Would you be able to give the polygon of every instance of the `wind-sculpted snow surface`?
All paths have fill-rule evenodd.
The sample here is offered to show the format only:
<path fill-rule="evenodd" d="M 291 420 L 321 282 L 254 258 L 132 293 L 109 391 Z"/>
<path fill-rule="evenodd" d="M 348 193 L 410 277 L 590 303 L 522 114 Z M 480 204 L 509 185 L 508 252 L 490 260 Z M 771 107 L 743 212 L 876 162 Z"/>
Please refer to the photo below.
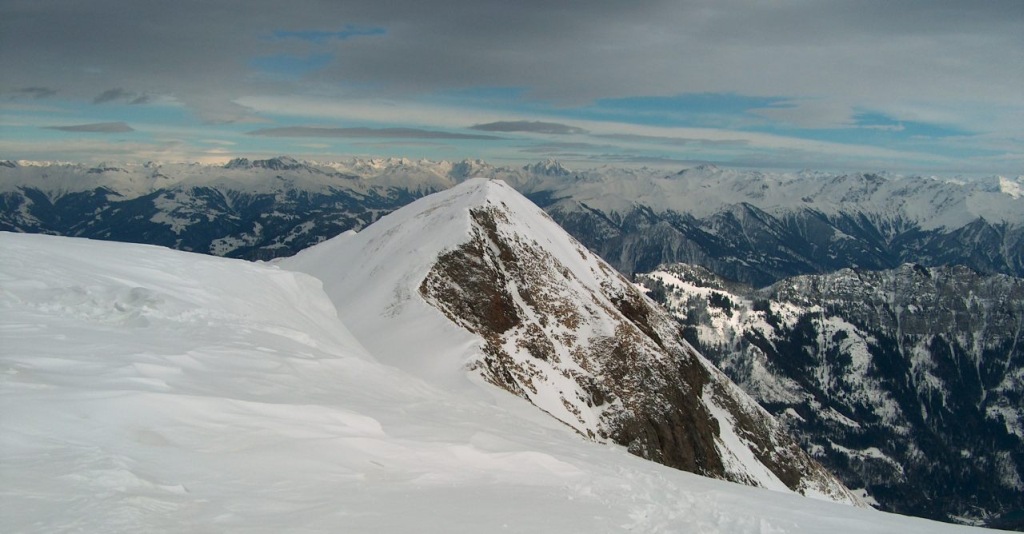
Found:
<path fill-rule="evenodd" d="M 12 533 L 112 532 L 361 532 L 388 533 L 573 532 L 868 533 L 934 534 L 976 531 L 708 479 L 642 460 L 617 447 L 594 444 L 526 404 L 438 387 L 377 361 L 348 333 L 316 279 L 269 266 L 183 253 L 154 247 L 0 232 L 0 433 L 0 531 Z M 402 353 L 414 359 L 430 351 L 427 346 L 406 346 Z"/>
<path fill-rule="evenodd" d="M 679 342 L 674 321 L 650 302 L 627 280 L 565 233 L 538 208 L 502 182 L 472 180 L 409 205 L 359 233 L 345 235 L 284 260 L 281 265 L 318 276 L 357 337 L 389 362 L 430 379 L 458 383 L 468 370 L 488 382 L 525 399 L 590 440 L 618 442 L 635 454 L 678 468 L 710 476 L 851 503 L 858 500 L 793 442 L 772 418 L 688 345 Z M 403 347 L 423 348 L 411 355 Z"/>
<path fill-rule="evenodd" d="M 684 335 L 797 434 L 808 449 L 852 487 L 865 488 L 884 509 L 946 520 L 986 522 L 996 525 L 1024 527 L 1014 515 L 1024 508 L 1024 281 L 1001 275 L 982 276 L 966 268 L 929 268 L 909 264 L 890 271 L 841 271 L 834 274 L 789 278 L 759 292 L 725 283 L 702 268 L 672 264 L 638 279 L 676 314 L 684 327 Z"/>

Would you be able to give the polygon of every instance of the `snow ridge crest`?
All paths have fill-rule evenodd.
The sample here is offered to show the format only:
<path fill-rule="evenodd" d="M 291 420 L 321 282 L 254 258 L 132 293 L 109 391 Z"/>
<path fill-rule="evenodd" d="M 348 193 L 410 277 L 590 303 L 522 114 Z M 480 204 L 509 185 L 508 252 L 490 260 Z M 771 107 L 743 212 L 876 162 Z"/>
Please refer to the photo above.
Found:
<path fill-rule="evenodd" d="M 591 440 L 620 443 L 637 455 L 683 470 L 723 479 L 853 503 L 859 502 L 844 486 L 801 451 L 776 422 L 690 346 L 678 340 L 675 322 L 612 268 L 571 237 L 534 204 L 500 180 L 471 179 L 453 188 L 421 199 L 389 215 L 359 233 L 328 241 L 282 264 L 320 277 L 347 326 L 376 356 L 427 379 L 454 387 L 483 381 L 519 396 Z"/>

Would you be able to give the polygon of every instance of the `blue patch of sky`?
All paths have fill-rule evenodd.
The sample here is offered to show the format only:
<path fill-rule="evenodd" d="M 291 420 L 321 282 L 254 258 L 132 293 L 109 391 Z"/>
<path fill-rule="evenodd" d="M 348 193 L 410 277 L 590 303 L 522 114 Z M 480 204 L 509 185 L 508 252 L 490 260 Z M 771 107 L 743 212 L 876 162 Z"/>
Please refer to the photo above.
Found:
<path fill-rule="evenodd" d="M 870 111 L 860 111 L 854 114 L 853 123 L 846 127 L 806 129 L 775 124 L 751 128 L 752 131 L 759 131 L 798 138 L 845 144 L 870 146 L 913 151 L 944 156 L 965 158 L 998 155 L 1001 151 L 944 142 L 942 141 L 953 138 L 974 136 L 974 132 L 950 126 L 915 121 L 901 120 L 882 113 Z"/>
<path fill-rule="evenodd" d="M 143 105 L 107 104 L 101 110 L 97 107 L 96 112 L 102 112 L 106 118 L 114 117 L 118 120 L 122 120 L 130 124 L 151 124 L 181 126 L 189 126 L 194 125 L 196 121 L 195 116 L 189 109 L 183 106 L 174 104 L 147 104 Z"/>
<path fill-rule="evenodd" d="M 582 120 L 621 122 L 629 124 L 665 127 L 717 128 L 779 135 L 802 139 L 907 150 L 952 157 L 971 157 L 996 155 L 1002 152 L 942 142 L 947 139 L 975 135 L 969 131 L 946 125 L 903 120 L 875 111 L 858 110 L 851 125 L 831 128 L 803 128 L 768 119 L 755 113 L 760 109 L 790 105 L 792 97 L 758 97 L 727 93 L 708 93 L 686 94 L 668 97 L 634 97 L 598 100 L 590 104 L 574 107 L 559 106 L 552 102 L 529 99 L 524 88 L 472 88 L 435 95 L 429 99 L 436 102 L 486 107 L 490 110 L 509 113 L 509 120 L 515 120 L 518 115 L 531 115 L 572 124 L 573 119 Z"/>
<path fill-rule="evenodd" d="M 565 111 L 567 116 L 589 120 L 617 121 L 650 126 L 673 127 L 741 128 L 753 122 L 764 122 L 749 111 L 776 105 L 787 100 L 781 97 L 756 97 L 727 93 L 698 93 L 664 97 L 635 97 L 599 100 L 590 105 Z"/>
<path fill-rule="evenodd" d="M 421 97 L 421 102 L 425 103 L 475 109 L 484 109 L 495 112 L 505 112 L 509 113 L 510 120 L 514 120 L 519 116 L 530 113 L 549 113 L 552 109 L 549 103 L 525 98 L 527 93 L 526 89 L 519 87 L 468 87 L 448 90 Z"/>
<path fill-rule="evenodd" d="M 280 30 L 272 32 L 273 38 L 282 40 L 287 39 L 297 39 L 307 41 L 316 44 L 324 44 L 332 40 L 337 40 L 342 41 L 357 37 L 382 36 L 387 34 L 387 29 L 383 27 L 346 24 L 341 30 L 335 31 L 311 30 Z"/>
<path fill-rule="evenodd" d="M 498 104 L 504 102 L 509 103 L 526 104 L 524 98 L 527 93 L 526 89 L 522 87 L 468 87 L 463 88 L 448 90 L 442 93 L 435 94 L 433 98 L 437 100 L 443 100 L 466 101 L 478 103 Z"/>
<path fill-rule="evenodd" d="M 553 119 L 572 120 L 608 121 L 651 126 L 676 127 L 738 128 L 754 123 L 765 123 L 764 119 L 749 111 L 777 105 L 790 100 L 782 97 L 754 97 L 728 93 L 708 93 L 688 94 L 666 97 L 634 97 L 610 99 L 601 99 L 583 106 L 567 107 L 550 101 L 529 99 L 527 89 L 515 87 L 478 87 L 443 92 L 427 99 L 433 102 L 484 107 L 490 110 L 547 116 Z M 510 120 L 515 120 L 514 115 L 510 115 Z"/>
<path fill-rule="evenodd" d="M 863 129 L 899 132 L 904 133 L 908 136 L 917 136 L 933 138 L 955 137 L 959 136 L 970 135 L 969 131 L 952 127 L 913 121 L 901 121 L 880 113 L 870 112 L 861 112 L 854 115 L 855 126 Z"/>
<path fill-rule="evenodd" d="M 265 73 L 288 78 L 298 78 L 306 74 L 326 67 L 333 59 L 332 54 L 322 53 L 318 53 L 305 56 L 299 56 L 284 54 L 257 57 L 250 60 L 250 66 Z"/>

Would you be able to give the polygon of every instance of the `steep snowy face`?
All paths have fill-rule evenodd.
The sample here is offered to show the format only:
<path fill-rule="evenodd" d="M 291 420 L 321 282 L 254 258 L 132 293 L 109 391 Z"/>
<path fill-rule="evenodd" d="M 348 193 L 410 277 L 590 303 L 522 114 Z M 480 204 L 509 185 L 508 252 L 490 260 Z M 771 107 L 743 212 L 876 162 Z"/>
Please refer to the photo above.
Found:
<path fill-rule="evenodd" d="M 476 179 L 411 204 L 357 234 L 341 236 L 281 262 L 283 267 L 305 271 L 321 278 L 346 323 L 366 346 L 389 362 L 436 381 L 455 384 L 468 373 L 523 398 L 591 440 L 618 442 L 637 455 L 685 470 L 719 478 L 848 502 L 858 500 L 798 447 L 767 414 L 687 344 L 678 342 L 675 323 L 619 274 L 560 229 L 543 211 L 501 182 Z"/>
<path fill-rule="evenodd" d="M 1024 506 L 1024 410 L 1021 403 L 1024 381 L 1024 281 L 1001 275 L 982 276 L 964 267 L 930 268 L 909 264 L 893 270 L 876 272 L 844 270 L 827 275 L 793 277 L 760 291 L 725 283 L 703 268 L 675 264 L 638 278 L 655 298 L 665 303 L 678 317 L 688 339 L 797 434 L 817 457 L 852 487 L 864 488 L 887 510 L 949 520 L 999 521 Z"/>

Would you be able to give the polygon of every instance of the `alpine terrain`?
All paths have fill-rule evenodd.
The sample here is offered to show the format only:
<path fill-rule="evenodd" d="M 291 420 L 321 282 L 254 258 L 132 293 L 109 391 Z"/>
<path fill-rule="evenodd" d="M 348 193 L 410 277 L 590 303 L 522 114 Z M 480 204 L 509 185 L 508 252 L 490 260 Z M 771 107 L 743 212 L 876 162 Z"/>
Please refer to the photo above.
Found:
<path fill-rule="evenodd" d="M 311 274 L 325 282 L 325 290 L 341 310 L 341 318 L 373 353 L 398 366 L 416 370 L 427 364 L 424 379 L 441 369 L 452 376 L 467 367 L 482 380 L 520 396 L 589 439 L 614 442 L 643 457 L 703 475 L 849 502 L 858 500 L 796 445 L 772 418 L 691 347 L 679 341 L 674 321 L 618 273 L 565 233 L 538 208 L 502 182 L 477 179 L 420 200 L 386 217 L 359 233 L 343 235 L 281 262 L 282 267 Z M 425 353 L 411 355 L 395 347 L 424 347 Z M 443 355 L 448 367 L 436 365 L 434 351 Z"/>
<path fill-rule="evenodd" d="M 266 259 L 291 256 L 319 242 L 329 254 L 316 247 L 283 264 L 320 276 L 349 327 L 378 359 L 401 358 L 401 368 L 446 383 L 468 365 L 476 377 L 525 398 L 589 440 L 622 444 L 644 457 L 712 476 L 810 493 L 827 490 L 794 474 L 819 469 L 783 435 L 791 430 L 811 455 L 887 509 L 949 520 L 1011 525 L 1019 503 L 1019 432 L 1011 421 L 1020 402 L 1019 316 L 994 311 L 990 295 L 1014 296 L 998 284 L 986 294 L 952 280 L 1018 280 L 989 274 L 1024 275 L 1024 177 L 962 180 L 873 174 L 767 173 L 700 166 L 682 170 L 600 168 L 578 171 L 550 161 L 518 167 L 498 167 L 479 161 L 446 162 L 400 159 L 352 159 L 340 162 L 299 161 L 284 156 L 265 160 L 236 159 L 225 165 L 173 164 L 77 164 L 0 161 L 0 229 L 147 243 L 235 258 Z M 736 322 L 743 313 L 732 313 L 735 331 L 722 339 L 697 337 L 693 329 L 723 308 L 722 302 L 693 299 L 676 305 L 686 337 L 783 423 L 783 431 L 680 338 L 680 326 L 644 301 L 614 273 L 646 272 L 677 260 L 703 266 L 724 278 L 761 286 L 793 277 L 855 267 L 860 280 L 870 280 L 867 270 L 908 272 L 907 261 L 950 283 L 931 300 L 897 308 L 895 288 L 928 288 L 928 284 L 887 282 L 843 296 L 811 292 L 791 302 L 728 284 L 730 304 L 765 318 L 760 330 Z M 416 230 L 419 222 L 385 236 L 374 221 L 428 194 L 475 182 L 472 177 L 499 178 L 543 208 L 551 219 L 499 207 L 523 202 L 500 185 L 499 203 L 451 201 L 460 215 L 421 216 L 444 231 Z M 841 371 L 820 371 L 803 356 L 829 354 L 845 343 L 824 335 L 830 317 L 854 326 L 847 335 L 882 355 L 858 371 L 866 378 L 843 387 L 830 383 Z M 742 369 L 762 365 L 770 375 L 796 381 L 801 393 L 780 403 Z M 821 434 L 831 411 L 819 412 L 810 398 L 861 426 L 855 441 L 841 424 L 833 434 Z M 387 319 L 410 307 L 419 310 L 396 325 Z M 952 331 L 936 310 L 957 310 Z M 894 462 L 890 465 L 870 455 L 877 449 Z M 553 219 L 579 241 L 570 241 L 552 223 Z M 371 314 L 369 303 L 394 303 Z M 772 308 L 804 310 L 791 317 Z M 607 263 L 592 257 L 580 244 L 600 254 Z M 537 218 L 529 228 L 516 225 Z"/>
<path fill-rule="evenodd" d="M 420 196 L 454 186 L 470 177 L 501 178 L 546 210 L 565 229 L 622 273 L 650 272 L 663 263 L 681 262 L 702 265 L 727 278 L 761 286 L 789 276 L 831 272 L 842 268 L 889 269 L 908 262 L 931 266 L 963 264 L 981 272 L 1024 276 L 1024 177 L 993 177 L 969 180 L 871 174 L 771 173 L 732 170 L 705 165 L 670 173 L 657 169 L 601 168 L 574 172 L 554 160 L 520 167 L 496 167 L 480 161 L 443 162 L 401 159 L 353 159 L 342 162 L 303 162 L 283 157 L 264 160 L 235 159 L 225 165 L 172 164 L 118 165 L 47 164 L 0 161 L 0 230 L 75 236 L 163 245 L 180 249 L 245 259 L 266 259 L 289 255 L 350 229 L 358 229 Z"/>
<path fill-rule="evenodd" d="M 287 156 L 265 160 L 236 159 L 223 166 L 191 164 L 100 166 L 64 165 L 22 166 L 12 162 L 0 162 L 4 185 L 0 197 L 0 230 L 42 233 L 161 245 L 178 249 L 253 260 L 289 255 L 352 228 L 360 228 L 420 196 L 453 185 L 452 181 L 429 175 L 412 183 L 411 173 L 401 173 L 401 186 L 392 186 L 385 171 L 370 182 L 344 169 L 299 162 Z M 375 168 L 371 162 L 355 169 Z"/>
<path fill-rule="evenodd" d="M 981 531 L 705 478 L 645 461 L 614 445 L 594 443 L 530 405 L 494 387 L 466 384 L 464 368 L 447 369 L 442 346 L 391 344 L 386 358 L 367 351 L 346 327 L 317 279 L 269 265 L 179 252 L 158 247 L 0 232 L 0 411 L 0 528 L 5 532 L 397 532 L 651 532 L 932 534 Z M 441 324 L 392 324 L 391 333 Z M 383 361 L 418 365 L 413 374 Z M 460 331 L 454 326 L 434 336 L 454 343 L 446 334 Z M 405 306 L 424 301 L 414 293 Z"/>
<path fill-rule="evenodd" d="M 786 279 L 760 290 L 727 283 L 704 268 L 675 264 L 637 278 L 651 296 L 664 303 L 683 324 L 684 336 L 801 438 L 803 446 L 851 487 L 863 488 L 883 509 L 951 521 L 966 521 L 1020 529 L 1024 497 L 1024 280 L 1003 275 L 982 275 L 964 267 L 930 268 L 909 264 L 887 271 L 842 270 L 828 275 L 807 275 Z"/>
<path fill-rule="evenodd" d="M 887 269 L 909 262 L 933 266 L 962 264 L 983 272 L 1024 276 L 1024 178 L 993 177 L 983 180 L 956 180 L 911 176 L 891 176 L 875 174 L 771 173 L 725 169 L 706 164 L 669 174 L 650 170 L 599 170 L 575 173 L 553 163 L 544 175 L 535 174 L 517 186 L 553 216 L 564 228 L 624 273 L 651 272 L 660 264 L 678 262 L 705 266 L 723 277 L 761 287 L 788 276 L 831 272 L 842 268 Z"/>

